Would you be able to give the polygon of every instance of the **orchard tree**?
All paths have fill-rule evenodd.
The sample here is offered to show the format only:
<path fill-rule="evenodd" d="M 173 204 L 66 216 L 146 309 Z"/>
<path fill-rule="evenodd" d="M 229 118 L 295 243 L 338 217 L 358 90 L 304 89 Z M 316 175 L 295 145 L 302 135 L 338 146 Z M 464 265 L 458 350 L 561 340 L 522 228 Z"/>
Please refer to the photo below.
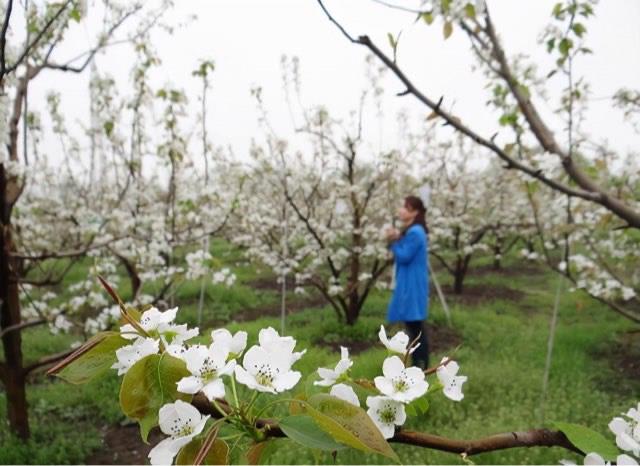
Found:
<path fill-rule="evenodd" d="M 246 247 L 249 255 L 272 267 L 278 276 L 292 275 L 298 287 L 310 286 L 317 290 L 333 308 L 340 319 L 351 325 L 355 323 L 367 298 L 383 274 L 392 263 L 383 234 L 383 227 L 391 223 L 398 203 L 406 194 L 419 185 L 419 180 L 413 178 L 409 154 L 418 149 L 410 145 L 407 151 L 391 150 L 373 155 L 363 135 L 363 114 L 367 102 L 364 95 L 359 108 L 346 122 L 333 118 L 325 107 L 299 108 L 300 122 L 296 127 L 296 132 L 304 142 L 305 149 L 297 151 L 274 132 L 262 107 L 261 112 L 265 130 L 265 143 L 255 143 L 251 152 L 254 164 L 247 177 L 247 184 L 240 202 L 241 217 L 237 241 Z M 255 95 L 261 103 L 261 95 L 258 89 Z"/>
<path fill-rule="evenodd" d="M 558 2 L 551 12 L 552 20 L 542 33 L 541 44 L 551 56 L 553 65 L 541 76 L 537 68 L 524 56 L 508 57 L 486 1 L 444 0 L 425 3 L 423 7 L 415 10 L 401 6 L 396 7 L 415 15 L 416 19 L 429 25 L 441 24 L 445 40 L 456 30 L 467 35 L 470 41 L 470 49 L 485 77 L 491 93 L 488 103 L 498 110 L 498 127 L 509 130 L 508 137 L 483 136 L 443 105 L 445 97 L 435 98 L 415 85 L 396 60 L 366 35 L 355 37 L 327 10 L 322 0 L 317 2 L 328 18 L 350 42 L 367 47 L 407 88 L 400 95 L 413 95 L 432 112 L 432 116 L 496 155 L 507 169 L 524 174 L 528 181 L 542 185 L 572 198 L 599 206 L 612 215 L 605 228 L 636 231 L 640 226 L 640 212 L 638 192 L 633 184 L 616 185 L 611 179 L 599 177 L 598 146 L 580 131 L 589 89 L 586 77 L 577 75 L 575 64 L 584 54 L 593 53 L 587 46 L 587 22 L 594 14 L 594 2 L 587 0 L 570 0 Z M 543 117 L 535 104 L 538 97 L 544 98 L 548 86 L 558 82 L 562 89 L 556 110 L 562 119 L 564 138 L 560 139 L 551 131 L 552 121 Z M 637 90 L 622 89 L 614 95 L 614 104 L 622 109 L 627 117 L 634 118 L 638 108 Z M 555 164 L 561 168 L 557 177 L 550 176 L 530 161 L 532 156 L 539 158 L 544 165 Z M 627 173 L 624 166 L 614 178 L 623 179 L 635 178 L 638 166 L 632 165 Z M 637 311 L 613 306 L 614 310 L 639 323 Z M 391 43 L 394 58 L 398 43 L 394 39 Z M 618 246 L 633 245 L 633 241 L 622 241 Z"/>

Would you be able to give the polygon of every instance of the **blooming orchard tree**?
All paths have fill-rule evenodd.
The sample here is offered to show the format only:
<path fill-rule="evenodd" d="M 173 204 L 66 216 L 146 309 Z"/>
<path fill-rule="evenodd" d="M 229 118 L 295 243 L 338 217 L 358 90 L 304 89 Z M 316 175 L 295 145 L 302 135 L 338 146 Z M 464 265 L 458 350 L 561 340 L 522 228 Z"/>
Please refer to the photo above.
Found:
<path fill-rule="evenodd" d="M 495 166 L 483 164 L 482 158 L 473 152 L 473 147 L 459 137 L 456 141 L 440 143 L 427 153 L 428 160 L 426 165 L 431 193 L 428 211 L 428 221 L 430 229 L 430 253 L 453 276 L 453 293 L 462 294 L 464 281 L 474 253 L 492 251 L 497 261 L 530 226 L 527 219 L 528 209 L 527 200 L 522 189 L 495 170 Z"/>
<path fill-rule="evenodd" d="M 408 154 L 396 151 L 380 154 L 374 159 L 367 158 L 365 141 L 362 136 L 362 107 L 350 125 L 332 118 L 324 107 L 304 112 L 304 125 L 298 129 L 310 147 L 309 152 L 294 152 L 287 143 L 268 131 L 264 145 L 255 144 L 252 149 L 253 167 L 248 173 L 244 191 L 239 201 L 242 216 L 238 219 L 240 235 L 235 240 L 246 247 L 248 254 L 271 267 L 279 275 L 294 275 L 297 286 L 311 286 L 321 293 L 339 316 L 350 325 L 355 323 L 367 297 L 391 262 L 383 235 L 383 226 L 391 224 L 398 202 L 420 182 L 411 175 L 412 165 L 407 162 Z"/>
<path fill-rule="evenodd" d="M 6 388 L 9 420 L 13 430 L 25 439 L 29 434 L 25 390 L 27 374 L 68 356 L 69 350 L 34 361 L 23 362 L 20 332 L 38 325 L 49 325 L 53 332 L 70 331 L 87 337 L 112 325 L 119 315 L 100 294 L 95 278 L 97 273 L 117 282 L 117 267 L 123 265 L 129 279 L 132 296 L 140 304 L 171 300 L 178 286 L 187 279 L 211 278 L 217 262 L 205 251 L 189 256 L 186 268 L 175 256 L 174 250 L 200 248 L 203 239 L 218 233 L 225 226 L 238 185 L 236 179 L 218 179 L 213 162 L 218 153 L 210 150 L 209 172 L 203 173 L 187 153 L 188 139 L 184 115 L 186 96 L 176 89 L 162 88 L 155 92 L 148 83 L 149 75 L 159 61 L 149 43 L 149 32 L 158 24 L 171 2 L 161 2 L 154 10 L 132 2 L 110 3 L 94 11 L 105 16 L 105 29 L 96 40 L 96 46 L 80 56 L 82 63 L 58 63 L 56 51 L 71 23 L 85 20 L 84 2 L 67 1 L 62 3 L 32 4 L 27 16 L 29 28 L 36 36 L 24 50 L 14 50 L 12 38 L 19 24 L 12 15 L 12 1 L 7 6 L 2 33 L 1 98 L 12 101 L 12 115 L 2 115 L 2 137 L 8 151 L 0 155 L 0 211 L 3 229 L 0 238 L 0 304 L 2 310 L 0 326 L 5 358 L 0 364 L 0 379 Z M 91 116 L 89 124 L 71 132 L 61 105 L 61 96 L 50 92 L 44 114 L 22 107 L 30 83 L 42 73 L 83 72 L 129 18 L 137 19 L 135 28 L 128 32 L 127 41 L 133 45 L 137 58 L 132 71 L 132 96 L 120 96 L 113 78 L 91 67 Z M 66 288 L 63 297 L 51 292 L 74 265 L 85 259 L 90 264 L 87 278 Z M 43 143 L 42 122 L 49 120 L 59 146 Z M 20 146 L 20 121 L 24 114 L 26 123 L 25 146 Z M 46 153 L 58 149 L 61 160 L 54 165 Z M 234 278 L 225 272 L 215 280 L 231 283 Z M 168 181 L 162 169 L 165 162 L 170 168 Z M 161 121 L 152 121 L 160 108 Z M 160 132 L 149 131 L 151 125 L 160 127 Z"/>

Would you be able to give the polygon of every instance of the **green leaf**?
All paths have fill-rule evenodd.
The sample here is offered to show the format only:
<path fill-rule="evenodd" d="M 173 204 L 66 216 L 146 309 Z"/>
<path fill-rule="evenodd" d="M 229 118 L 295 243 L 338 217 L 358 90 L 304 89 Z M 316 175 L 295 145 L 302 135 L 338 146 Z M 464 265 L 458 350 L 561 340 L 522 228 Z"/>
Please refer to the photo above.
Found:
<path fill-rule="evenodd" d="M 561 54 L 566 57 L 568 55 L 569 51 L 573 46 L 573 42 L 569 39 L 567 38 L 563 38 L 558 45 L 558 48 Z"/>
<path fill-rule="evenodd" d="M 450 9 L 450 7 L 452 0 L 441 0 L 441 7 L 444 14 L 448 13 Z"/>
<path fill-rule="evenodd" d="M 131 342 L 121 337 L 118 332 L 102 332 L 90 339 L 84 346 L 93 345 L 89 350 L 83 353 L 55 375 L 72 384 L 83 384 L 104 373 L 111 367 L 116 360 L 115 351 Z"/>
<path fill-rule="evenodd" d="M 563 7 L 562 3 L 556 3 L 552 11 L 552 15 L 557 18 L 561 15 L 564 10 Z"/>
<path fill-rule="evenodd" d="M 340 450 L 346 448 L 346 446 L 337 442 L 330 436 L 318 427 L 318 426 L 310 416 L 304 415 L 296 415 L 287 417 L 279 421 L 278 425 L 289 438 L 306 447 L 330 451 Z"/>
<path fill-rule="evenodd" d="M 427 25 L 431 25 L 433 23 L 434 19 L 432 12 L 424 12 L 426 13 L 422 13 L 421 17 Z"/>
<path fill-rule="evenodd" d="M 70 12 L 70 18 L 76 21 L 76 22 L 80 22 L 81 18 L 81 13 L 79 9 L 75 8 L 73 8 Z"/>
<path fill-rule="evenodd" d="M 111 136 L 112 133 L 114 128 L 114 122 L 112 121 L 106 121 L 103 126 L 105 132 L 108 137 Z"/>
<path fill-rule="evenodd" d="M 189 374 L 184 361 L 165 353 L 161 355 L 157 354 L 147 356 L 133 365 L 124 376 L 120 392 L 120 404 L 123 411 L 127 416 L 138 421 L 140 425 L 142 438 L 146 442 L 150 430 L 158 424 L 158 411 L 164 404 L 173 402 L 178 399 L 185 401 L 190 400 L 190 395 L 182 394 L 177 391 L 177 382 Z"/>
<path fill-rule="evenodd" d="M 318 426 L 339 442 L 361 451 L 378 453 L 399 463 L 399 458 L 384 438 L 375 424 L 364 410 L 338 398 L 325 394 L 318 394 L 311 397 L 306 405 L 308 414 L 314 419 Z"/>
<path fill-rule="evenodd" d="M 573 24 L 572 29 L 574 32 L 578 37 L 582 37 L 586 30 L 585 26 L 581 23 L 576 22 L 576 23 Z"/>
<path fill-rule="evenodd" d="M 560 422 L 554 422 L 554 427 L 564 433 L 570 441 L 574 445 L 585 453 L 596 452 L 606 460 L 614 460 L 619 453 L 615 445 L 600 434 L 586 427 L 576 424 Z"/>
<path fill-rule="evenodd" d="M 213 444 L 204 460 L 201 464 L 208 465 L 224 465 L 229 464 L 229 446 L 224 440 L 216 439 Z M 193 465 L 197 454 L 202 446 L 204 439 L 203 437 L 199 437 L 191 441 L 191 442 L 181 449 L 177 456 L 176 461 L 176 465 Z"/>
<path fill-rule="evenodd" d="M 387 38 L 389 43 L 393 50 L 394 49 L 395 51 L 397 44 L 395 40 L 395 39 L 391 33 L 387 33 Z"/>
<path fill-rule="evenodd" d="M 476 17 L 476 13 L 475 6 L 471 3 L 467 3 L 464 8 L 466 16 L 471 19 L 473 19 Z"/>
<path fill-rule="evenodd" d="M 419 398 L 406 405 L 406 409 L 411 410 L 414 415 L 419 415 L 424 414 L 428 411 L 429 407 L 429 403 L 426 395 Z"/>
<path fill-rule="evenodd" d="M 451 35 L 453 31 L 453 25 L 451 21 L 447 21 L 444 23 L 443 30 L 443 35 L 445 40 L 449 38 Z"/>
<path fill-rule="evenodd" d="M 269 440 L 252 444 L 240 459 L 239 464 L 245 464 L 254 465 L 265 464 L 271 454 L 278 449 L 280 445 L 278 441 L 274 440 Z"/>

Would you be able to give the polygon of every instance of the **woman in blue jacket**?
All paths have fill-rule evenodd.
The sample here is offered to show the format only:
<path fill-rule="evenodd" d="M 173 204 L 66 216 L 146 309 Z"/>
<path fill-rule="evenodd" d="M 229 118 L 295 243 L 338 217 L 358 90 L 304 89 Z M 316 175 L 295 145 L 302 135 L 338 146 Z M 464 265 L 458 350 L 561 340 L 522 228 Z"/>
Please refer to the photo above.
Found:
<path fill-rule="evenodd" d="M 419 341 L 420 345 L 412 355 L 414 365 L 424 368 L 428 367 L 429 354 L 425 323 L 428 313 L 428 270 L 427 265 L 428 243 L 428 230 L 425 217 L 426 209 L 421 199 L 415 196 L 409 196 L 404 199 L 404 204 L 398 211 L 398 216 L 404 227 L 402 231 L 391 229 L 387 232 L 387 236 L 390 241 L 390 248 L 393 253 L 395 265 L 395 288 L 388 308 L 387 319 L 390 323 L 399 322 L 404 322 L 411 342 L 420 336 Z"/>

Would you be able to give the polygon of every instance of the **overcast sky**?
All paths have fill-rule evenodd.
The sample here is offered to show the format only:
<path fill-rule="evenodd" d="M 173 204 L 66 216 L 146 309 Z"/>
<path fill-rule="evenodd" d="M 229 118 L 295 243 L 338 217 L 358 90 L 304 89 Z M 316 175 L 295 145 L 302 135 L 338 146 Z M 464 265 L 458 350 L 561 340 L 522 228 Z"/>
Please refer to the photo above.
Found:
<path fill-rule="evenodd" d="M 216 145 L 231 145 L 240 157 L 246 153 L 251 137 L 256 134 L 257 112 L 249 91 L 256 84 L 263 88 L 267 106 L 277 130 L 285 134 L 291 130 L 291 122 L 283 99 L 280 62 L 282 54 L 299 57 L 302 71 L 303 98 L 307 104 L 323 104 L 337 115 L 346 115 L 349 110 L 356 108 L 360 94 L 368 84 L 365 74 L 366 48 L 349 43 L 326 18 L 315 0 L 177 0 L 177 5 L 168 16 L 169 22 L 179 22 L 195 14 L 198 18 L 171 34 L 157 34 L 154 43 L 163 61 L 162 67 L 154 75 L 154 83 L 160 85 L 168 82 L 185 89 L 195 103 L 201 85 L 190 74 L 201 58 L 214 59 L 216 66 L 210 98 L 210 135 Z M 384 50 L 389 50 L 386 34 L 403 31 L 397 61 L 419 88 L 436 101 L 443 94 L 447 106 L 454 105 L 454 112 L 483 135 L 489 136 L 499 129 L 494 116 L 487 114 L 485 103 L 487 95 L 481 74 L 470 69 L 473 62 L 466 37 L 458 29 L 447 42 L 442 39 L 441 25 L 414 24 L 413 15 L 390 9 L 368 0 L 326 0 L 326 6 L 352 35 L 369 34 Z M 579 59 L 578 73 L 586 76 L 592 87 L 591 103 L 585 128 L 597 139 L 607 139 L 621 151 L 636 150 L 640 138 L 607 99 L 622 86 L 639 88 L 640 65 L 640 1 L 606 0 L 597 5 L 596 16 L 588 22 L 588 44 L 595 54 Z M 551 68 L 549 57 L 536 42 L 540 32 L 549 20 L 555 0 L 488 0 L 489 7 L 508 54 L 526 53 L 532 56 L 544 74 Z M 55 88 L 61 93 L 67 118 L 71 121 L 86 121 L 88 108 L 87 75 L 78 77 L 49 73 L 38 81 L 31 94 L 32 106 L 42 102 L 47 89 Z M 385 82 L 387 93 L 384 103 L 388 121 L 384 129 L 385 144 L 394 145 L 396 133 L 391 124 L 393 114 L 403 107 L 417 118 L 426 116 L 427 110 L 410 97 L 394 97 L 403 87 L 390 75 Z M 122 47 L 115 47 L 97 57 L 98 68 L 115 75 L 126 94 L 132 56 Z M 70 40 L 59 52 L 58 58 L 70 57 L 92 43 L 91 22 L 75 27 L 70 33 Z M 537 100 L 540 110 L 550 115 L 557 103 Z M 564 84 L 560 77 L 549 81 L 553 96 Z M 561 122 L 552 118 L 554 132 L 561 132 Z"/>

